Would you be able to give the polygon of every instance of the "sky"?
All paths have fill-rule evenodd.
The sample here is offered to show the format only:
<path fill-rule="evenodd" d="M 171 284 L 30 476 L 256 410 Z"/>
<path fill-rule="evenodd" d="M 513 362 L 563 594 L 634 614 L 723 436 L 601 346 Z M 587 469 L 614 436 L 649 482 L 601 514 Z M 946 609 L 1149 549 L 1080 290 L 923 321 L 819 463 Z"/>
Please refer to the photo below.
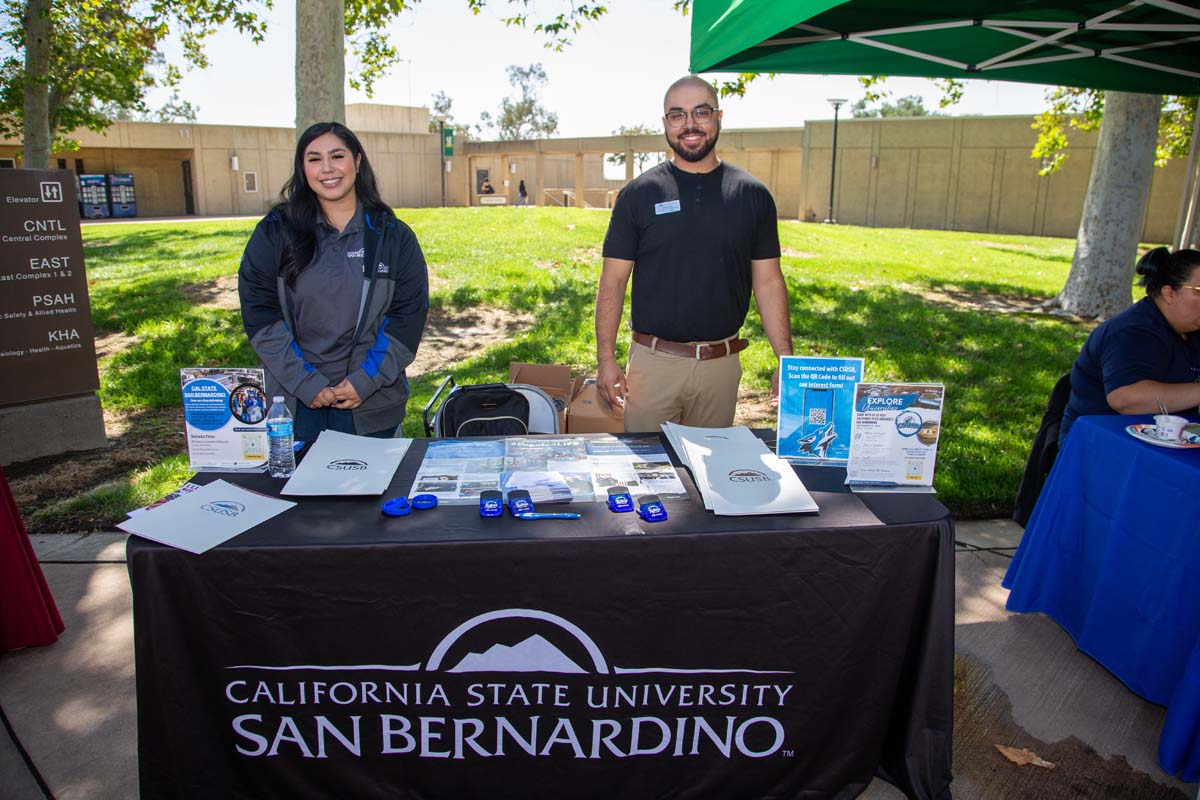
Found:
<path fill-rule="evenodd" d="M 687 72 L 691 18 L 674 11 L 671 0 L 613 0 L 602 20 L 587 23 L 562 53 L 544 49 L 542 36 L 529 29 L 505 27 L 501 19 L 511 8 L 502 0 L 492 0 L 480 15 L 471 15 L 465 0 L 424 0 L 398 16 L 389 33 L 404 59 L 377 86 L 373 97 L 347 89 L 347 101 L 430 107 L 434 92 L 443 91 L 453 100 L 452 113 L 460 123 L 476 123 L 482 111 L 496 112 L 504 96 L 517 96 L 506 75 L 506 66 L 542 63 L 550 81 L 541 94 L 543 106 L 558 115 L 560 137 L 604 136 L 623 126 L 642 124 L 659 129 L 662 96 L 667 86 Z M 221 33 L 208 40 L 209 69 L 186 71 L 180 95 L 199 106 L 199 123 L 289 127 L 294 125 L 294 4 L 289 0 L 275 0 L 265 42 L 257 46 L 235 32 Z M 834 116 L 828 98 L 842 97 L 853 103 L 864 94 L 855 77 L 783 75 L 751 84 L 746 97 L 722 99 L 726 129 L 788 127 Z M 969 81 L 965 96 L 950 114 L 1034 114 L 1044 109 L 1044 87 L 995 81 Z M 895 97 L 922 94 L 926 108 L 937 109 L 940 94 L 932 82 L 924 79 L 892 78 L 886 84 Z M 562 7 L 553 0 L 530 0 L 531 16 Z M 167 99 L 160 93 L 149 98 L 152 105 Z M 167 49 L 168 58 L 179 64 L 178 56 Z M 352 55 L 347 64 L 348 72 L 354 68 Z"/>

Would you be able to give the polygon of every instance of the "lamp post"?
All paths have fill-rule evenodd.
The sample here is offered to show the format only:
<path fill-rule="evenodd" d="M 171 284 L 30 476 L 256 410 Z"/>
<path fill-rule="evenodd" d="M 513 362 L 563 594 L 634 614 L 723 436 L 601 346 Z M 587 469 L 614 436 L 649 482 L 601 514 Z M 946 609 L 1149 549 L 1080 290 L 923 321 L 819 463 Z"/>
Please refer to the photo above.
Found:
<path fill-rule="evenodd" d="M 835 114 L 834 118 L 832 152 L 831 155 L 831 170 L 829 204 L 829 210 L 827 218 L 824 222 L 837 224 L 834 215 L 834 199 L 836 168 L 836 160 L 838 129 L 838 115 L 840 107 L 848 101 L 843 98 L 831 98 L 827 100 L 833 107 Z"/>

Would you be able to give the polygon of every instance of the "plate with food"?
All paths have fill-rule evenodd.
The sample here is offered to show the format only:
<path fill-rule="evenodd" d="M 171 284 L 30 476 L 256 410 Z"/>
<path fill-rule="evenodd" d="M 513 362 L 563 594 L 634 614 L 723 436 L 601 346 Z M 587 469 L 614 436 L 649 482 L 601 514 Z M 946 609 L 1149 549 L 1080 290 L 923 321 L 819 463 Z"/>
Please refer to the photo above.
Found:
<path fill-rule="evenodd" d="M 1200 449 L 1200 424 L 1196 423 L 1189 424 L 1184 428 L 1181 438 L 1176 440 L 1168 440 L 1157 437 L 1156 428 L 1154 424 L 1145 423 L 1127 425 L 1125 431 L 1135 438 L 1156 446 L 1177 449 Z"/>

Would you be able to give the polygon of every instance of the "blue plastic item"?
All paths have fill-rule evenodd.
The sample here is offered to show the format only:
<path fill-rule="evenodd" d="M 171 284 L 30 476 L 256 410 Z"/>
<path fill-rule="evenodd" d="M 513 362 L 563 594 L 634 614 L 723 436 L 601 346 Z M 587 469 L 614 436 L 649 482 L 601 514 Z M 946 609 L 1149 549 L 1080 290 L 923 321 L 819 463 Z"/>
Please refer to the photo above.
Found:
<path fill-rule="evenodd" d="M 410 514 L 412 510 L 412 506 L 407 497 L 400 496 L 384 502 L 381 506 L 381 510 L 384 515 L 393 517 L 406 516 Z"/>
<path fill-rule="evenodd" d="M 638 514 L 640 518 L 649 523 L 655 523 L 664 521 L 668 518 L 666 510 L 661 501 L 657 495 L 646 495 L 639 498 L 639 503 Z"/>
<path fill-rule="evenodd" d="M 607 503 L 610 510 L 616 513 L 624 513 L 634 511 L 634 504 L 628 488 L 624 486 L 613 486 L 608 489 L 608 494 Z"/>
<path fill-rule="evenodd" d="M 533 513 L 535 510 L 534 505 L 527 490 L 516 489 L 509 492 L 507 502 L 510 512 L 515 516 L 525 513 Z"/>
<path fill-rule="evenodd" d="M 502 516 L 504 511 L 503 494 L 498 490 L 485 490 L 480 492 L 480 516 L 486 518 L 493 518 Z"/>
<path fill-rule="evenodd" d="M 422 510 L 436 508 L 438 504 L 438 499 L 436 495 L 430 494 L 420 494 L 411 498 L 411 504 L 414 509 Z"/>

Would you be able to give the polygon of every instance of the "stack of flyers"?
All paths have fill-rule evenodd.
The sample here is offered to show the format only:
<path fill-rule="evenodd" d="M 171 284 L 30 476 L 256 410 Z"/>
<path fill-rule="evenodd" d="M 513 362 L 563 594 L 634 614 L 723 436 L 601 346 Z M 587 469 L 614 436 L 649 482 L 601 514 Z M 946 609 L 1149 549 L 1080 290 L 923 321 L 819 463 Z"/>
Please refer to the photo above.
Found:
<path fill-rule="evenodd" d="M 743 426 L 707 429 L 677 425 L 669 422 L 662 426 L 676 450 L 692 472 L 706 508 L 719 515 L 745 515 L 814 512 L 820 510 L 795 472 L 787 462 L 770 451 L 764 443 Z"/>

